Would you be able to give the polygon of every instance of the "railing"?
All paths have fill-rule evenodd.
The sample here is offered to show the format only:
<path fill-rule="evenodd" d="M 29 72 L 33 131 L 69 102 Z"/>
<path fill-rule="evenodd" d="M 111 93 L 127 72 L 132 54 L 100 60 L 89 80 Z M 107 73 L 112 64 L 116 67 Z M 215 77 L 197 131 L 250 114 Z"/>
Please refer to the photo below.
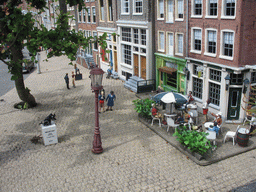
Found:
<path fill-rule="evenodd" d="M 152 80 L 142 80 L 137 82 L 137 93 L 149 92 L 155 90 L 156 84 L 156 83 L 155 79 L 150 79 Z"/>

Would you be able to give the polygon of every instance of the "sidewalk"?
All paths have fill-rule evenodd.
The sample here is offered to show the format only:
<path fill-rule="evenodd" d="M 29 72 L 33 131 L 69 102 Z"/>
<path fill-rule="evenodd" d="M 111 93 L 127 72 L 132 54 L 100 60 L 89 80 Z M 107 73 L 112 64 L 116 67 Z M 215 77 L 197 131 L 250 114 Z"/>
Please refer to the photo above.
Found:
<path fill-rule="evenodd" d="M 24 191 L 28 192 L 43 191 L 128 191 L 228 191 L 234 188 L 248 183 L 256 177 L 255 166 L 256 149 L 208 166 L 200 166 L 196 164 L 188 157 L 181 153 L 138 120 L 138 116 L 131 101 L 137 99 L 136 95 L 124 88 L 122 81 L 103 78 L 103 85 L 106 92 L 114 91 L 117 98 L 113 110 L 100 114 L 100 128 L 104 153 L 96 155 L 91 152 L 94 130 L 94 95 L 90 87 L 89 70 L 78 65 L 84 79 L 76 82 L 76 88 L 67 90 L 64 79 L 65 72 L 70 74 L 74 67 L 68 65 L 69 61 L 65 56 L 52 58 L 47 62 L 41 62 L 41 74 L 37 74 L 36 70 L 25 80 L 25 84 L 31 91 L 39 105 L 35 108 L 22 111 L 13 108 L 14 103 L 19 102 L 16 90 L 12 90 L 0 98 L 5 100 L 0 105 L 0 191 Z M 30 141 L 35 135 L 42 134 L 39 124 L 49 113 L 55 113 L 59 144 L 46 146 L 40 142 L 36 145 Z M 41 59 L 45 58 L 45 53 L 41 51 Z M 232 146 L 232 150 L 239 146 Z M 227 145 L 233 145 L 229 141 Z"/>

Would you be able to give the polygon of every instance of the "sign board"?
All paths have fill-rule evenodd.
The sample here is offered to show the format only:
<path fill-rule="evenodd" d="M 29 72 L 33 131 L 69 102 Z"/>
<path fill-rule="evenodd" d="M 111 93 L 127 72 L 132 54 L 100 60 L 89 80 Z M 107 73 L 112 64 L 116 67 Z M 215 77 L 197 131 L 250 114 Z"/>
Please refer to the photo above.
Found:
<path fill-rule="evenodd" d="M 173 68 L 177 70 L 177 64 L 168 62 L 166 62 L 166 67 Z"/>
<path fill-rule="evenodd" d="M 49 145 L 58 143 L 57 134 L 56 126 L 53 122 L 52 125 L 46 126 L 41 125 L 43 138 L 44 144 L 45 145 Z"/>

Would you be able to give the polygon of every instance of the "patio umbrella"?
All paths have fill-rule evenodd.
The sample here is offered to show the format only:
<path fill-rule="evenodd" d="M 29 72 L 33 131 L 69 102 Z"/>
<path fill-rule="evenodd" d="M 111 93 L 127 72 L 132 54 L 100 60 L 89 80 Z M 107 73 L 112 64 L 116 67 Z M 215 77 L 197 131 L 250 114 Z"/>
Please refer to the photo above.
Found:
<path fill-rule="evenodd" d="M 164 95 L 161 99 L 162 102 L 167 103 L 175 103 L 177 105 L 182 105 L 186 103 L 188 99 L 186 96 L 179 93 L 172 92 L 168 92 L 168 93 Z"/>
<path fill-rule="evenodd" d="M 164 95 L 168 93 L 169 92 L 163 92 L 159 93 L 155 95 L 152 97 L 150 98 L 157 103 L 160 103 L 161 99 Z"/>

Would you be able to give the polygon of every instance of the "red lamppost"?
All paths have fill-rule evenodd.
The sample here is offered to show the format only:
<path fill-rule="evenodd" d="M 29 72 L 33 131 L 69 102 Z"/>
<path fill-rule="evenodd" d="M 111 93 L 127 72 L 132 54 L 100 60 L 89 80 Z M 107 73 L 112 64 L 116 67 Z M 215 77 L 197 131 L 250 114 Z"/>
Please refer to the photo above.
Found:
<path fill-rule="evenodd" d="M 90 73 L 91 77 L 91 87 L 95 93 L 95 125 L 94 138 L 92 152 L 98 154 L 103 152 L 100 133 L 99 128 L 99 121 L 98 104 L 98 97 L 99 91 L 103 88 L 102 83 L 103 74 L 104 74 L 103 70 L 99 68 L 96 66 L 95 68 L 91 69 Z"/>

